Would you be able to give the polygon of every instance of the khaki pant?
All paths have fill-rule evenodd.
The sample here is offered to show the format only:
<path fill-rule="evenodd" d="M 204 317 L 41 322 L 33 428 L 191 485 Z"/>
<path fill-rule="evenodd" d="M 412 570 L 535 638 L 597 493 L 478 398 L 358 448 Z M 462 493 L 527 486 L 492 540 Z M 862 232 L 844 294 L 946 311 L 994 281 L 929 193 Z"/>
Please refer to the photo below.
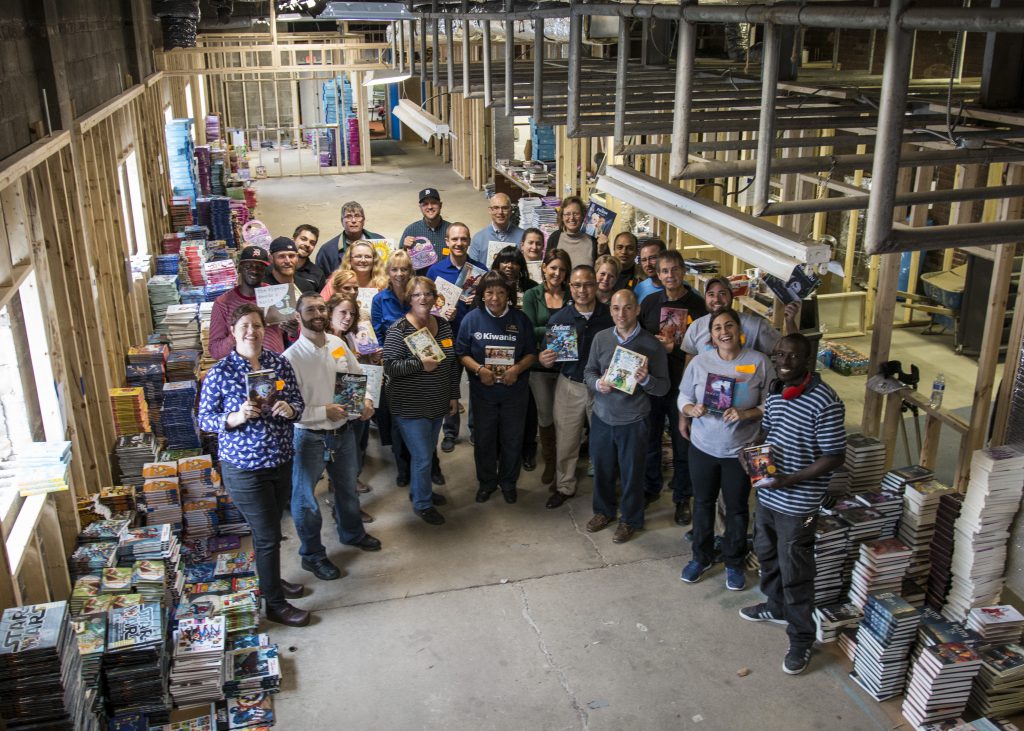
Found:
<path fill-rule="evenodd" d="M 592 412 L 593 397 L 585 383 L 575 382 L 564 376 L 559 376 L 555 387 L 554 408 L 554 424 L 556 436 L 556 479 L 557 491 L 568 496 L 575 495 L 577 485 L 576 472 L 579 450 L 583 438 L 585 425 Z"/>

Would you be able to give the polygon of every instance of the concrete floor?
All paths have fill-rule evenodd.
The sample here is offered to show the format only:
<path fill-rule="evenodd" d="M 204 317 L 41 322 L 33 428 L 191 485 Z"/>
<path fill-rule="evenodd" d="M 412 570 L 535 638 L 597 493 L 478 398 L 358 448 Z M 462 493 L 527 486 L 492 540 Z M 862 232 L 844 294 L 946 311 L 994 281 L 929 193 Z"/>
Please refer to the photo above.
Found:
<path fill-rule="evenodd" d="M 394 486 L 394 470 L 373 433 L 363 478 L 374 487 L 362 504 L 377 520 L 367 528 L 384 542 L 383 552 L 369 555 L 337 543 L 324 528 L 331 558 L 347 573 L 339 582 L 320 582 L 300 568 L 293 526 L 285 519 L 284 576 L 306 584 L 308 595 L 295 603 L 315 613 L 309 628 L 265 627 L 282 650 L 284 682 L 275 702 L 281 730 L 350 728 L 377 729 L 745 729 L 770 725 L 792 729 L 890 729 L 902 723 L 897 701 L 876 704 L 847 678 L 851 664 L 830 645 L 817 651 L 806 674 L 791 678 L 780 670 L 787 643 L 783 627 L 741 621 L 736 610 L 762 599 L 756 589 L 728 593 L 720 568 L 696 585 L 682 584 L 678 577 L 690 549 L 671 519 L 672 505 L 668 496 L 650 507 L 646 529 L 624 546 L 613 545 L 610 530 L 592 535 L 582 530 L 590 515 L 591 480 L 581 473 L 580 494 L 557 511 L 545 510 L 539 471 L 522 474 L 519 503 L 507 506 L 498 496 L 485 505 L 474 504 L 475 483 L 471 450 L 464 432 L 454 454 L 443 455 L 447 525 L 432 528 L 413 515 L 404 490 Z M 301 222 L 319 225 L 323 240 L 339 232 L 339 204 L 354 198 L 367 208 L 367 227 L 394 238 L 418 215 L 416 192 L 427 185 L 441 189 L 445 217 L 480 229 L 488 221 L 484 198 L 418 144 L 407 144 L 405 155 L 375 160 L 374 173 L 259 181 L 259 215 L 275 235 L 288 234 Z M 899 330 L 893 357 L 924 366 L 941 362 L 947 377 L 947 405 L 960 406 L 970 396 L 975 364 L 936 340 Z M 849 426 L 859 423 L 864 378 L 827 375 L 847 401 Z"/>

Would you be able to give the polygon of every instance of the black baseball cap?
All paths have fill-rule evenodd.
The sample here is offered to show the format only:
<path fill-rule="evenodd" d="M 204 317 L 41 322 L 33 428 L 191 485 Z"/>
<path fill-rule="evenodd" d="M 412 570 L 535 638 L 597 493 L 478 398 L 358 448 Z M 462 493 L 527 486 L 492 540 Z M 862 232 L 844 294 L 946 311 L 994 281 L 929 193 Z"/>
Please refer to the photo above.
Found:
<path fill-rule="evenodd" d="M 271 243 L 269 249 L 271 255 L 278 253 L 290 251 L 291 252 L 298 252 L 297 247 L 293 240 L 287 237 L 281 236 L 274 239 Z"/>
<path fill-rule="evenodd" d="M 441 200 L 440 195 L 438 190 L 433 188 L 425 188 L 419 192 L 418 199 L 420 203 L 428 199 L 434 199 L 440 202 Z"/>
<path fill-rule="evenodd" d="M 258 246 L 250 245 L 242 249 L 239 258 L 239 263 L 250 261 L 255 261 L 260 262 L 266 265 L 270 265 L 270 260 L 269 255 L 266 250 Z"/>

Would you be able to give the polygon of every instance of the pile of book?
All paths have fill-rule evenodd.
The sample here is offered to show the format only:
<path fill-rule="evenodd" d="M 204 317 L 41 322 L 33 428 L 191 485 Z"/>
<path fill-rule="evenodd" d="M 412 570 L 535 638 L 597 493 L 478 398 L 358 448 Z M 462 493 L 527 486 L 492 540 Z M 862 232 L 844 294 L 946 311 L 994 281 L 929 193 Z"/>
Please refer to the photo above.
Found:
<path fill-rule="evenodd" d="M 836 469 L 832 474 L 827 490 L 827 494 L 831 497 L 836 498 L 844 497 L 850 494 L 851 484 L 850 475 L 845 466 Z"/>
<path fill-rule="evenodd" d="M 76 636 L 68 611 L 67 602 L 61 601 L 6 609 L 0 619 L 0 714 L 8 729 L 46 729 L 74 731 L 91 731 L 98 728 L 97 719 L 92 710 L 93 697 L 83 680 Z"/>
<path fill-rule="evenodd" d="M 890 592 L 870 596 L 864 608 L 864 616 L 857 631 L 854 670 L 851 676 L 870 696 L 879 701 L 901 694 L 904 688 L 908 666 L 908 656 L 916 634 L 919 621 L 919 612 L 898 595 Z"/>
<path fill-rule="evenodd" d="M 198 304 L 178 304 L 167 307 L 164 323 L 169 337 L 172 351 L 200 348 Z"/>
<path fill-rule="evenodd" d="M 856 628 L 863 617 L 863 611 L 855 603 L 846 603 L 827 606 L 818 606 L 814 611 L 814 616 L 816 627 L 816 639 L 820 642 L 835 642 L 843 628 Z"/>
<path fill-rule="evenodd" d="M 201 619 L 182 619 L 173 635 L 174 643 L 173 663 L 169 680 L 169 692 L 178 707 L 223 700 L 225 633 L 225 626 L 223 616 Z"/>
<path fill-rule="evenodd" d="M 70 613 L 72 617 L 77 617 L 81 615 L 84 603 L 89 599 L 98 595 L 102 578 L 97 574 L 87 574 L 78 577 L 74 582 L 71 594 L 68 601 Z"/>
<path fill-rule="evenodd" d="M 1009 716 L 1024 711 L 1024 647 L 1015 643 L 1009 643 L 980 648 L 978 652 L 982 665 L 974 681 L 969 700 L 969 706 L 982 715 L 991 716 Z"/>
<path fill-rule="evenodd" d="M 197 381 L 176 381 L 163 384 L 163 405 L 161 411 L 161 422 L 168 449 L 197 449 L 201 447 L 198 425 L 195 414 L 195 406 L 197 395 Z"/>
<path fill-rule="evenodd" d="M 866 542 L 860 545 L 860 557 L 853 569 L 849 598 L 851 602 L 860 607 L 865 606 L 870 595 L 880 593 L 899 593 L 912 551 L 896 539 L 887 538 Z"/>
<path fill-rule="evenodd" d="M 79 543 L 89 543 L 99 541 L 118 541 L 129 527 L 131 521 L 120 519 L 103 519 L 94 522 L 81 530 L 78 536 Z"/>
<path fill-rule="evenodd" d="M 912 549 L 912 555 L 908 575 L 915 578 L 927 576 L 929 568 L 929 558 L 931 541 L 934 534 L 939 503 L 943 495 L 951 493 L 953 489 L 933 479 L 927 478 L 908 483 L 904 496 L 904 512 L 899 531 L 899 538 Z"/>
<path fill-rule="evenodd" d="M 149 420 L 148 407 L 145 401 L 143 389 L 139 387 L 109 389 L 109 395 L 116 435 L 120 436 L 152 431 Z"/>
<path fill-rule="evenodd" d="M 120 474 L 120 484 L 134 488 L 141 488 L 144 481 L 143 474 L 143 466 L 147 463 L 155 460 L 159 448 L 157 440 L 153 434 L 149 432 L 124 435 L 118 437 L 114 451 Z"/>
<path fill-rule="evenodd" d="M 1024 626 L 1024 616 L 1015 607 L 1008 605 L 994 605 L 996 606 L 976 607 L 969 611 L 966 623 L 967 628 L 976 632 L 989 644 L 1019 643 Z"/>
<path fill-rule="evenodd" d="M 136 560 L 132 568 L 132 586 L 135 592 L 141 596 L 144 602 L 158 602 L 167 605 L 165 598 L 167 588 L 166 583 L 166 568 L 161 560 Z"/>
<path fill-rule="evenodd" d="M 198 377 L 198 370 L 200 358 L 200 350 L 193 348 L 187 349 L 177 349 L 168 356 L 167 363 L 167 379 L 172 382 L 181 381 L 196 381 Z"/>
<path fill-rule="evenodd" d="M 899 592 L 907 602 L 920 609 L 925 606 L 926 591 L 925 587 L 913 579 L 905 577 L 902 582 L 900 592 Z"/>
<path fill-rule="evenodd" d="M 132 589 L 132 574 L 133 572 L 131 567 L 114 567 L 105 567 L 100 574 L 100 595 L 118 595 L 131 593 Z"/>
<path fill-rule="evenodd" d="M 850 475 L 850 491 L 855 494 L 869 490 L 875 490 L 879 488 L 885 471 L 885 460 L 886 454 L 884 445 L 878 440 L 859 433 L 847 435 L 847 443 L 845 468 Z"/>
<path fill-rule="evenodd" d="M 973 454 L 968 489 L 956 524 L 952 566 L 952 583 L 943 613 L 950 618 L 963 620 L 970 608 L 997 603 L 1003 586 L 1010 524 L 1018 510 L 1024 485 L 1024 452 L 1008 446 L 978 450 Z"/>
<path fill-rule="evenodd" d="M 134 517 L 136 510 L 136 495 L 134 487 L 122 485 L 101 487 L 97 499 L 100 505 L 104 506 L 112 515 L 129 514 Z"/>
<path fill-rule="evenodd" d="M 262 691 L 277 692 L 281 681 L 277 644 L 231 651 L 225 659 L 225 667 L 224 694 L 228 696 L 238 696 Z"/>
<path fill-rule="evenodd" d="M 902 713 L 906 719 L 916 726 L 957 718 L 966 708 L 974 677 L 978 674 L 982 662 L 977 653 L 966 644 L 955 642 L 932 645 L 924 649 L 912 669 L 906 697 L 902 706 Z"/>
<path fill-rule="evenodd" d="M 920 610 L 920 621 L 917 637 L 917 641 L 911 656 L 912 661 L 916 661 L 924 649 L 933 645 L 952 643 L 962 643 L 972 647 L 980 646 L 982 640 L 977 633 L 966 628 L 962 624 L 950 620 L 944 617 L 936 609 L 929 607 L 925 607 Z"/>
<path fill-rule="evenodd" d="M 171 523 L 174 530 L 180 530 L 182 522 L 182 511 L 177 477 L 158 477 L 145 479 L 142 490 L 142 499 L 139 503 L 139 511 L 144 514 L 147 525 L 157 525 Z"/>
<path fill-rule="evenodd" d="M 73 581 L 77 581 L 79 578 L 91 575 L 98 578 L 103 568 L 114 565 L 117 547 L 117 541 L 97 541 L 80 544 L 68 559 L 69 572 Z"/>
<path fill-rule="evenodd" d="M 154 329 L 158 332 L 167 333 L 165 322 L 166 312 L 169 307 L 180 303 L 180 297 L 178 291 L 177 256 L 174 256 L 174 270 L 170 273 L 159 273 L 151 277 L 147 282 L 147 286 Z M 161 256 L 157 260 L 165 258 Z"/>
<path fill-rule="evenodd" d="M 903 492 L 884 488 L 880 490 L 870 490 L 857 494 L 853 499 L 867 507 L 874 509 L 885 518 L 880 534 L 880 538 L 890 538 L 896 536 L 903 513 Z"/>
<path fill-rule="evenodd" d="M 934 531 L 929 551 L 929 569 L 926 601 L 931 607 L 942 608 L 951 584 L 951 572 L 956 520 L 958 519 L 964 496 L 956 492 L 941 496 L 939 502 Z"/>
<path fill-rule="evenodd" d="M 893 469 L 885 473 L 881 483 L 882 489 L 891 490 L 903 494 L 909 484 L 932 478 L 933 471 L 920 465 L 910 465 Z"/>
<path fill-rule="evenodd" d="M 845 588 L 851 580 L 853 568 L 860 555 L 860 544 L 866 541 L 879 539 L 889 523 L 885 515 L 872 508 L 862 507 L 861 503 L 855 499 L 847 499 L 836 504 L 833 514 L 849 526 L 846 545 L 847 553 L 843 567 L 843 583 Z"/>
<path fill-rule="evenodd" d="M 819 515 L 815 530 L 816 538 L 814 548 L 816 571 L 814 582 L 815 605 L 820 607 L 837 603 L 843 590 L 843 570 L 847 555 L 847 544 L 849 528 L 845 522 L 833 516 Z"/>
<path fill-rule="evenodd" d="M 167 715 L 168 705 L 165 695 L 166 685 L 165 618 L 160 603 L 147 603 L 139 605 L 112 608 L 108 616 L 107 650 L 103 660 L 104 689 L 109 708 L 113 714 L 142 713 L 156 720 Z"/>
<path fill-rule="evenodd" d="M 106 644 L 107 616 L 104 612 L 83 617 L 73 620 L 72 625 L 75 633 L 79 654 L 81 658 L 81 669 L 82 679 L 86 687 L 88 695 L 92 698 L 92 710 L 98 710 L 100 698 L 100 677 L 101 663 Z"/>
<path fill-rule="evenodd" d="M 172 227 L 177 231 L 181 231 L 185 228 L 192 225 L 194 221 L 192 210 L 192 198 L 188 196 L 176 196 L 172 197 L 169 207 L 170 219 Z"/>

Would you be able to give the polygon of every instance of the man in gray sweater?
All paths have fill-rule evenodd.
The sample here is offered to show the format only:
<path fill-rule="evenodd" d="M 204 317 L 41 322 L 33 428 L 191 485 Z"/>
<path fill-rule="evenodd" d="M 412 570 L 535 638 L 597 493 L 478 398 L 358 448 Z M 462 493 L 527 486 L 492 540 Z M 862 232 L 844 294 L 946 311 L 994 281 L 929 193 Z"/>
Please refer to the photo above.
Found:
<path fill-rule="evenodd" d="M 590 431 L 589 449 L 594 469 L 593 505 L 594 515 L 587 525 L 587 532 L 596 532 L 608 526 L 617 515 L 616 475 L 620 475 L 622 485 L 621 518 L 613 537 L 615 543 L 627 542 L 644 523 L 644 471 L 648 430 L 649 396 L 661 397 L 667 393 L 670 387 L 665 349 L 657 339 L 638 324 L 639 307 L 636 295 L 630 290 L 620 290 L 613 295 L 610 306 L 614 326 L 597 334 L 594 338 L 584 374 L 586 385 L 595 395 Z M 609 369 L 618 346 L 632 359 L 643 361 L 635 367 L 635 384 L 627 393 L 619 367 L 610 376 Z"/>

